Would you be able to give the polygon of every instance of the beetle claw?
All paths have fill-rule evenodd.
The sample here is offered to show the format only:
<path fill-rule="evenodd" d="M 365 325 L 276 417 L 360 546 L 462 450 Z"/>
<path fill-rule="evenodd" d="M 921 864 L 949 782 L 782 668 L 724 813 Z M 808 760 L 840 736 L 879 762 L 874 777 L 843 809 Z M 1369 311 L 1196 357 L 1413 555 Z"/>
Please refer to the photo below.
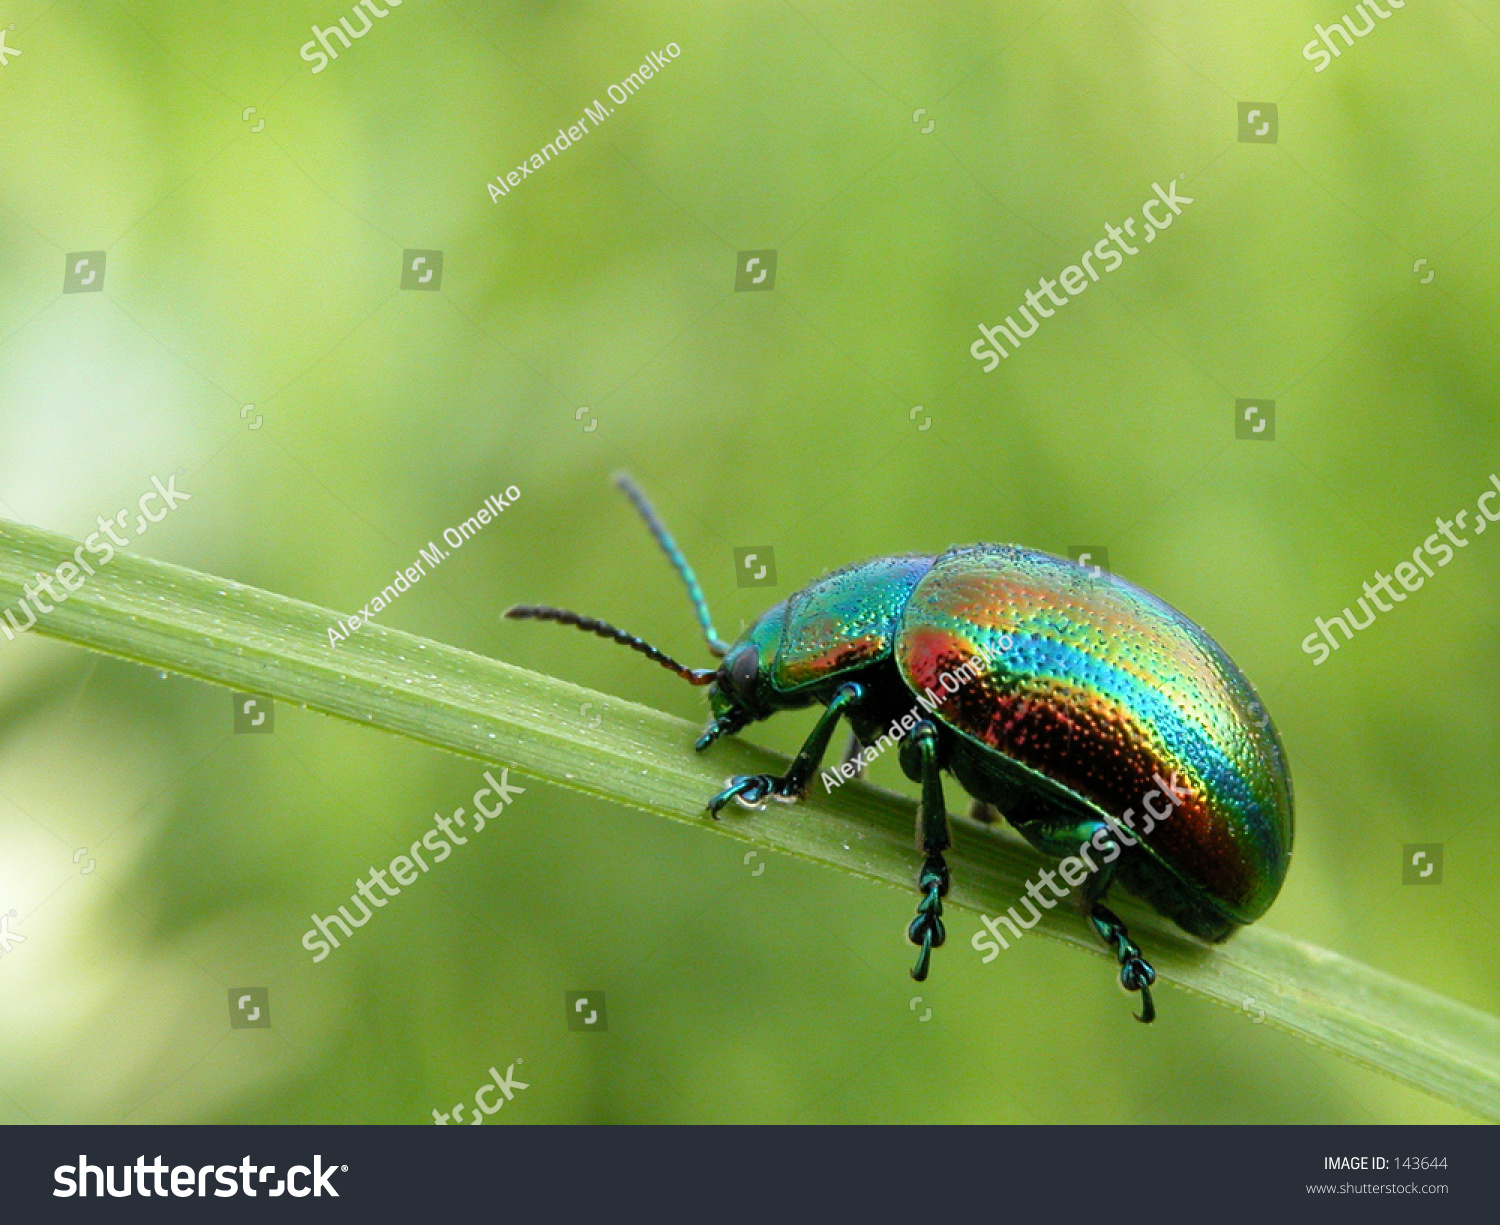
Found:
<path fill-rule="evenodd" d="M 1120 979 L 1122 985 L 1127 991 L 1140 992 L 1142 999 L 1142 1011 L 1135 1019 L 1148 1025 L 1153 1022 L 1156 1014 L 1150 988 L 1156 977 L 1154 969 L 1142 958 L 1137 955 L 1131 957 L 1122 965 Z"/>
<path fill-rule="evenodd" d="M 927 978 L 932 949 L 943 946 L 946 939 L 946 932 L 941 917 L 943 910 L 941 898 L 947 891 L 949 881 L 948 870 L 940 853 L 929 854 L 917 884 L 923 895 L 918 904 L 916 916 L 909 926 L 907 936 L 912 943 L 920 945 L 920 953 L 911 973 L 912 978 L 920 982 Z"/>
<path fill-rule="evenodd" d="M 709 801 L 706 809 L 714 819 L 718 819 L 720 811 L 731 799 L 743 807 L 758 811 L 764 811 L 766 797 L 777 795 L 781 780 L 769 775 L 737 775 L 726 779 L 726 787 Z"/>
<path fill-rule="evenodd" d="M 1155 1020 L 1156 1012 L 1149 988 L 1156 980 L 1156 971 L 1143 957 L 1139 948 L 1129 937 L 1124 923 L 1101 903 L 1095 902 L 1090 909 L 1089 918 L 1099 935 L 1113 950 L 1120 966 L 1120 984 L 1127 992 L 1140 992 L 1142 999 L 1142 1012 L 1135 1018 L 1141 1022 L 1149 1025 Z"/>
<path fill-rule="evenodd" d="M 923 922 L 923 917 L 919 917 L 912 925 L 908 933 L 913 942 L 921 945 L 917 960 L 910 972 L 911 978 L 918 982 L 924 982 L 928 975 L 931 953 L 934 943 L 933 933 L 930 928 L 924 928 L 919 938 L 917 931 L 918 925 Z"/>
<path fill-rule="evenodd" d="M 1142 999 L 1142 1013 L 1134 1017 L 1141 1023 L 1150 1024 L 1154 1022 L 1156 1014 L 1151 994 L 1148 988 L 1144 986 L 1140 988 Z"/>

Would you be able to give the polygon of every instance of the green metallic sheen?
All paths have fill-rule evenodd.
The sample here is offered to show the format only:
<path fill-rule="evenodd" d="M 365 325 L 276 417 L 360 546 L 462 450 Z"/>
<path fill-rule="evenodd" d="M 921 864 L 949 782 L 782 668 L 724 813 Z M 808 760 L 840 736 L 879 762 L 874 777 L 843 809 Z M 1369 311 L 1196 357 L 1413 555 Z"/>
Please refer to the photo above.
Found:
<path fill-rule="evenodd" d="M 1219 646 L 1196 624 L 1157 598 L 1112 574 L 1021 547 L 980 545 L 946 551 L 910 592 L 894 651 L 904 680 L 916 692 L 932 688 L 941 674 L 977 658 L 984 674 L 946 699 L 936 717 L 960 736 L 948 766 L 968 792 L 994 801 L 1031 841 L 1049 850 L 1089 815 L 1118 820 L 1129 813 L 1151 860 L 1122 863 L 1122 883 L 1151 900 L 1187 929 L 1214 940 L 1266 913 L 1289 869 L 1293 833 L 1292 786 L 1281 741 L 1249 682 Z M 1172 807 L 1162 792 L 1158 777 L 1186 794 Z M 1166 819 L 1156 820 L 1143 812 L 1143 799 Z"/>
<path fill-rule="evenodd" d="M 1023 835 L 1050 855 L 1072 854 L 1094 821 L 1112 820 L 1137 835 L 1146 854 L 1122 858 L 1116 873 L 1121 883 L 1195 935 L 1215 941 L 1264 914 L 1278 894 L 1289 867 L 1293 835 L 1292 784 L 1280 738 L 1244 674 L 1198 625 L 1159 599 L 1113 574 L 1020 546 L 974 545 L 941 554 L 878 558 L 829 573 L 766 612 L 728 650 L 724 671 L 743 675 L 737 702 L 718 684 L 710 692 L 716 717 L 731 719 L 726 732 L 774 712 L 826 701 L 841 682 L 863 676 L 870 694 L 849 721 L 864 740 L 909 709 L 915 693 L 938 697 L 933 717 L 955 734 L 943 764 L 973 797 L 994 804 Z M 949 695 L 939 681 L 973 660 L 983 674 Z M 880 684 L 881 665 L 894 665 L 901 685 Z M 1169 808 L 1156 778 L 1170 782 L 1179 792 Z"/>
<path fill-rule="evenodd" d="M 891 655 L 896 629 L 911 592 L 935 560 L 929 555 L 909 555 L 874 559 L 825 574 L 784 602 L 785 619 L 775 654 L 761 657 L 770 660 L 769 677 L 777 693 L 790 695 L 842 679 L 859 668 Z"/>
<path fill-rule="evenodd" d="M 1288 874 L 1293 840 L 1293 788 L 1280 738 L 1246 677 L 1201 627 L 1160 600 L 1113 574 L 1020 546 L 972 545 L 943 552 L 878 558 L 830 572 L 764 613 L 731 645 L 719 640 L 692 568 L 638 487 L 623 474 L 618 480 L 683 580 L 717 669 L 688 668 L 637 636 L 582 614 L 546 606 L 516 606 L 506 616 L 564 623 L 632 648 L 695 685 L 706 685 L 714 718 L 695 744 L 699 750 L 781 711 L 821 704 L 824 709 L 783 775 L 734 775 L 707 804 L 714 818 L 730 801 L 756 809 L 772 798 L 792 803 L 808 793 L 838 723 L 846 719 L 860 745 L 899 742 L 901 770 L 923 789 L 917 813 L 920 901 L 906 937 L 920 949 L 911 977 L 925 980 L 933 951 L 945 943 L 942 900 L 950 886 L 944 852 L 951 846 L 941 775 L 949 772 L 977 802 L 981 820 L 1002 815 L 1037 848 L 1064 861 L 1043 877 L 1080 889 L 1083 914 L 1118 962 L 1120 984 L 1141 997 L 1140 1021 L 1153 1021 L 1155 972 L 1104 898 L 1119 883 L 1192 934 L 1215 942 L 1267 912 Z M 1039 919 L 1037 882 L 1028 885 L 1029 924 L 1013 906 L 1005 920 L 1016 935 Z"/>

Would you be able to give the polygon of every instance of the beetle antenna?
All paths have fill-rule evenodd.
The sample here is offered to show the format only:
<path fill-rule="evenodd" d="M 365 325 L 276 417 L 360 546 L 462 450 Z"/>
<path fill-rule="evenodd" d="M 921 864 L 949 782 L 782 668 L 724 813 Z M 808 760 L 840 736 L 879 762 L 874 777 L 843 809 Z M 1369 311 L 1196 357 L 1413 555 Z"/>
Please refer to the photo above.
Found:
<path fill-rule="evenodd" d="M 697 618 L 711 653 L 720 659 L 727 653 L 728 645 L 719 636 L 713 624 L 704 595 L 693 570 L 673 538 L 641 489 L 625 472 L 619 472 L 614 477 L 615 485 L 629 498 L 686 586 Z"/>
<path fill-rule="evenodd" d="M 640 638 L 599 620 L 566 610 L 543 606 L 515 606 L 506 610 L 503 616 L 510 619 L 548 621 L 571 626 L 624 645 L 642 654 L 696 686 L 709 685 L 717 676 L 716 670 L 688 668 Z"/>

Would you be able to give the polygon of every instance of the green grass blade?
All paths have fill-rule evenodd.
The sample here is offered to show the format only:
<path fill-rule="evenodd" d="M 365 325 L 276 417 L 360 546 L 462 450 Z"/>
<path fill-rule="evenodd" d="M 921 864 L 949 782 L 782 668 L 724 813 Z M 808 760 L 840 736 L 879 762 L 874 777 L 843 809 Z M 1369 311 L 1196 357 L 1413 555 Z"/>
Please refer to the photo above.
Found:
<path fill-rule="evenodd" d="M 181 568 L 122 553 L 39 621 L 35 632 L 149 665 L 322 711 L 715 832 L 910 890 L 919 864 L 913 849 L 914 802 L 859 783 L 808 798 L 791 821 L 779 804 L 762 814 L 733 809 L 717 824 L 704 818 L 703 803 L 730 773 L 779 771 L 785 760 L 744 743 L 726 742 L 701 755 L 690 750 L 698 728 L 654 710 L 373 624 L 331 649 L 327 631 L 339 618 L 330 610 Z M 1247 999 L 1273 1024 L 1488 1118 L 1500 1120 L 1500 1020 L 1331 952 L 1255 925 L 1216 949 L 1200 945 L 1165 921 L 1125 901 L 1120 908 L 1164 980 L 1240 1010 Z M 995 915 L 1011 906 L 1044 860 L 1017 842 L 960 821 L 952 854 L 953 907 Z M 77 541 L 0 520 L 0 609 L 16 606 L 24 584 L 73 556 Z M 1077 914 L 1063 906 L 1045 914 L 1036 930 L 1102 956 Z M 955 930 L 949 955 L 973 955 Z"/>

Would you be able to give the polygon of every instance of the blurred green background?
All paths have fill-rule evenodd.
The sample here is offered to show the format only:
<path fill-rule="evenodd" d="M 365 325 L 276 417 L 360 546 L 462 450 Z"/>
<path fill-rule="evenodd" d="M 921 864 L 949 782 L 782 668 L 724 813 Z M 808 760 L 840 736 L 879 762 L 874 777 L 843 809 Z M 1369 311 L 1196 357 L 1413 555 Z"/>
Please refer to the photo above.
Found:
<path fill-rule="evenodd" d="M 1496 538 L 1475 538 L 1437 578 L 1318 668 L 1299 642 L 1482 491 L 1500 464 L 1495 286 L 1500 267 L 1500 11 L 1488 2 L 1408 5 L 1318 74 L 1300 49 L 1349 5 L 1205 3 L 596 5 L 407 0 L 316 75 L 298 48 L 351 9 L 339 0 L 222 5 L 15 0 L 0 15 L 11 57 L 0 80 L 0 514 L 80 536 L 174 470 L 191 498 L 138 551 L 346 611 L 363 606 L 420 547 L 511 483 L 522 500 L 381 617 L 382 622 L 700 719 L 702 695 L 629 654 L 560 630 L 498 621 L 512 601 L 551 601 L 615 620 L 696 663 L 704 660 L 682 591 L 607 477 L 625 467 L 645 484 L 694 561 L 726 633 L 827 568 L 866 556 L 980 540 L 1108 548 L 1111 566 L 1205 625 L 1254 680 L 1286 739 L 1299 801 L 1295 863 L 1268 923 L 1494 1013 L 1500 1009 Z M 298 941 L 309 922 L 481 785 L 474 763 L 284 706 L 270 735 L 233 735 L 227 692 L 30 637 L 0 645 L 0 908 L 25 940 L 0 956 L 0 1118 L 5 1121 L 424 1122 L 514 1060 L 530 1088 L 490 1121 L 1461 1122 L 1470 1116 L 1237 1014 L 1167 988 L 1155 1027 L 1136 1026 L 1103 963 L 1040 939 L 982 967 L 961 916 L 915 1011 L 904 934 L 912 896 L 780 858 L 753 876 L 737 843 L 538 784 L 494 827 L 315 966 Z M 968 353 L 978 322 L 995 323 L 1173 177 L 1194 201 L 1168 233 L 1065 308 L 990 375 Z M 485 190 L 669 41 L 681 54 L 581 141 L 496 203 Z M 228 988 L 267 987 L 272 1028 L 230 1029 Z M 605 991 L 609 1032 L 570 1032 L 563 993 Z M 1445 845 L 1441 886 L 1402 885 L 1406 843 Z M 103 292 L 63 294 L 66 254 L 107 252 Z M 1238 398 L 1275 400 L 1274 442 L 1235 439 Z M 399 289 L 405 249 L 444 253 L 438 292 Z M 734 291 L 738 251 L 778 252 L 771 292 Z M 772 546 L 776 588 L 738 586 L 734 548 Z M 1238 140 L 1243 101 L 1278 105 L 1276 143 Z M 753 729 L 762 743 L 794 750 L 810 714 Z"/>

